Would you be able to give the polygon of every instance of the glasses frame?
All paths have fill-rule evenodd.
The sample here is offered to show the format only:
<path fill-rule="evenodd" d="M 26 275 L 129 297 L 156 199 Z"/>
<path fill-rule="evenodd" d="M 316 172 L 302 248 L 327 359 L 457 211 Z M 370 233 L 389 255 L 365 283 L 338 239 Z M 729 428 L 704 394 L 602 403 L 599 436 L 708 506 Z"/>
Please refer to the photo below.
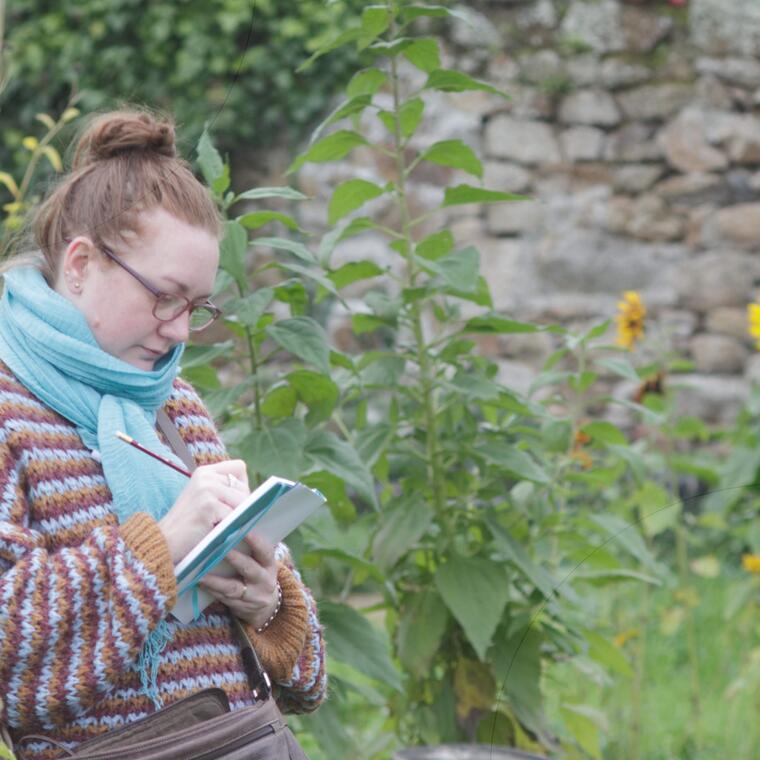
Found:
<path fill-rule="evenodd" d="M 187 298 L 178 294 L 163 291 L 153 285 L 125 262 L 106 246 L 100 245 L 100 249 L 104 255 L 125 270 L 155 297 L 152 313 L 155 318 L 162 322 L 171 322 L 187 311 L 192 315 L 193 310 L 197 308 L 204 308 L 211 312 L 211 319 L 205 324 L 200 327 L 193 327 L 191 319 L 189 329 L 193 332 L 200 332 L 208 327 L 221 316 L 222 310 L 207 299 L 201 303 L 194 302 Z M 159 299 L 165 296 L 185 301 L 185 307 L 172 317 L 167 319 L 157 316 L 156 311 L 159 305 Z"/>

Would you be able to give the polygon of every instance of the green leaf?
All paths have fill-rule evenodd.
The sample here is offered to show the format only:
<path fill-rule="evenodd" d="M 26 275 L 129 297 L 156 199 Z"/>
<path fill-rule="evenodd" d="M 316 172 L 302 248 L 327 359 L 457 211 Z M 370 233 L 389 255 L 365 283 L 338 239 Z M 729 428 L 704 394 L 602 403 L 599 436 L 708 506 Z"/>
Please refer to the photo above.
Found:
<path fill-rule="evenodd" d="M 595 760 L 601 760 L 600 743 L 600 731 L 596 722 L 580 709 L 584 706 L 574 705 L 567 705 L 560 708 L 561 715 L 566 726 L 581 748 Z"/>
<path fill-rule="evenodd" d="M 632 381 L 639 382 L 640 378 L 636 371 L 629 361 L 625 359 L 609 358 L 601 358 L 596 361 L 597 365 L 606 369 L 616 375 Z"/>
<path fill-rule="evenodd" d="M 349 262 L 339 268 L 329 273 L 328 276 L 338 289 L 342 289 L 348 285 L 358 281 L 375 277 L 383 274 L 385 271 L 372 261 L 362 260 L 363 261 Z"/>
<path fill-rule="evenodd" d="M 310 409 L 306 419 L 309 424 L 328 420 L 340 397 L 339 387 L 327 376 L 307 370 L 297 370 L 286 375 L 286 379 L 296 391 L 299 399 Z"/>
<path fill-rule="evenodd" d="M 424 113 L 425 103 L 421 98 L 417 97 L 407 101 L 401 105 L 398 112 L 399 118 L 399 125 L 402 138 L 409 138 L 417 129 Z M 391 127 L 389 131 L 394 131 Z"/>
<path fill-rule="evenodd" d="M 236 200 L 250 200 L 274 198 L 280 198 L 292 200 L 307 200 L 309 197 L 289 186 L 283 186 L 279 187 L 265 187 L 249 189 L 236 196 Z"/>
<path fill-rule="evenodd" d="M 373 41 L 387 30 L 392 19 L 389 9 L 385 6 L 377 5 L 365 7 L 362 13 L 361 25 L 362 33 L 357 43 L 359 51 L 369 46 Z"/>
<path fill-rule="evenodd" d="M 304 361 L 312 364 L 329 376 L 329 349 L 326 332 L 313 318 L 303 316 L 280 321 L 267 327 L 266 332 L 272 339 L 286 350 Z"/>
<path fill-rule="evenodd" d="M 583 634 L 588 643 L 588 656 L 609 670 L 619 674 L 627 678 L 632 678 L 634 674 L 632 667 L 621 650 L 608 640 L 598 633 L 589 629 L 584 629 Z"/>
<path fill-rule="evenodd" d="M 355 444 L 359 457 L 368 467 L 372 467 L 387 447 L 393 438 L 394 429 L 389 423 L 382 422 L 372 425 L 368 425 L 356 432 Z"/>
<path fill-rule="evenodd" d="M 373 331 L 385 327 L 395 327 L 395 320 L 389 318 L 379 317 L 369 314 L 355 314 L 351 316 L 352 329 L 358 335 Z"/>
<path fill-rule="evenodd" d="M 350 80 L 346 88 L 346 92 L 349 98 L 353 100 L 361 97 L 372 96 L 378 92 L 380 88 L 384 85 L 388 78 L 387 74 L 383 71 L 374 67 L 358 70 Z"/>
<path fill-rule="evenodd" d="M 313 144 L 319 137 L 326 127 L 340 120 L 361 112 L 373 101 L 371 95 L 366 94 L 353 97 L 337 106 L 313 131 L 309 140 L 309 144 Z"/>
<path fill-rule="evenodd" d="M 192 344 L 187 347 L 182 355 L 181 362 L 181 368 L 188 369 L 198 367 L 212 362 L 216 359 L 223 356 L 228 356 L 234 349 L 234 343 L 231 339 L 223 342 L 210 345 L 200 345 Z"/>
<path fill-rule="evenodd" d="M 308 279 L 313 281 L 333 295 L 345 305 L 342 298 L 331 281 L 318 270 L 314 268 L 305 267 L 297 263 L 281 262 L 276 262 L 276 267 L 283 270 L 297 274 L 302 279 Z"/>
<path fill-rule="evenodd" d="M 542 484 L 547 484 L 552 481 L 547 472 L 526 453 L 511 444 L 504 441 L 491 439 L 477 446 L 476 451 L 488 461 L 496 465 L 508 473 L 521 480 L 528 480 Z"/>
<path fill-rule="evenodd" d="M 370 504 L 377 507 L 377 498 L 375 493 L 373 479 L 364 462 L 362 462 L 354 448 L 330 431 L 323 430 L 312 432 L 306 443 L 306 453 L 316 464 L 319 468 L 327 470 L 342 479 Z"/>
<path fill-rule="evenodd" d="M 472 246 L 447 255 L 435 261 L 425 260 L 425 267 L 440 275 L 447 285 L 461 292 L 472 292 L 477 288 L 479 271 L 479 252 Z"/>
<path fill-rule="evenodd" d="M 320 619 L 325 628 L 325 634 L 331 657 L 354 667 L 361 672 L 400 691 L 402 687 L 400 675 L 393 665 L 390 656 L 390 648 L 386 639 L 380 630 L 374 627 L 363 615 L 347 605 L 324 601 L 320 601 Z"/>
<path fill-rule="evenodd" d="M 589 520 L 603 529 L 617 543 L 644 565 L 652 571 L 657 571 L 657 562 L 647 547 L 639 531 L 639 526 L 635 523 L 631 523 L 618 516 L 608 513 L 596 513 L 588 516 Z"/>
<path fill-rule="evenodd" d="M 321 139 L 315 143 L 305 152 L 298 156 L 287 170 L 288 174 L 296 171 L 307 162 L 323 163 L 342 159 L 358 146 L 368 144 L 367 140 L 361 135 L 353 131 L 347 130 L 339 130 Z"/>
<path fill-rule="evenodd" d="M 429 235 L 417 244 L 415 250 L 415 254 L 422 258 L 434 261 L 441 258 L 451 251 L 454 245 L 454 239 L 452 233 L 448 230 L 444 230 Z"/>
<path fill-rule="evenodd" d="M 253 431 L 242 442 L 243 449 L 255 471 L 265 476 L 276 475 L 291 479 L 298 479 L 303 472 L 304 462 L 303 452 L 306 440 L 306 430 L 302 421 L 294 419 L 288 419 L 275 426 Z"/>
<path fill-rule="evenodd" d="M 434 89 L 447 92 L 456 92 L 471 91 L 475 90 L 488 92 L 509 99 L 508 95 L 500 90 L 482 81 L 476 80 L 461 72 L 454 70 L 438 69 L 431 72 L 425 85 L 425 89 Z"/>
<path fill-rule="evenodd" d="M 235 299 L 225 305 L 225 313 L 235 315 L 242 324 L 251 327 L 256 327 L 261 317 L 264 313 L 274 297 L 274 292 L 272 288 L 261 288 L 240 299 Z"/>
<path fill-rule="evenodd" d="M 528 200 L 528 196 L 491 190 L 480 188 L 465 184 L 461 184 L 457 186 L 445 189 L 444 201 L 441 207 L 446 207 L 471 203 L 486 203 L 508 201 Z"/>
<path fill-rule="evenodd" d="M 361 179 L 350 179 L 338 185 L 333 193 L 328 206 L 328 224 L 333 225 L 344 216 L 360 207 L 365 203 L 383 194 L 385 190 L 381 187 L 371 182 Z"/>
<path fill-rule="evenodd" d="M 288 251 L 300 259 L 309 263 L 316 263 L 316 259 L 313 253 L 304 245 L 296 241 L 285 238 L 273 237 L 258 237 L 251 241 L 252 245 L 258 247 L 266 247 L 278 250 Z"/>
<path fill-rule="evenodd" d="M 627 445 L 628 441 L 624 433 L 618 427 L 611 423 L 606 421 L 596 421 L 585 424 L 581 427 L 581 431 L 587 434 L 594 440 L 606 444 Z"/>
<path fill-rule="evenodd" d="M 442 18 L 456 15 L 461 17 L 453 11 L 444 6 L 438 5 L 410 5 L 402 8 L 401 16 L 404 23 L 407 23 L 421 17 Z"/>
<path fill-rule="evenodd" d="M 426 73 L 430 73 L 440 67 L 440 56 L 438 42 L 432 38 L 418 38 L 403 50 L 403 54 L 412 65 Z"/>
<path fill-rule="evenodd" d="M 297 395 L 295 389 L 286 384 L 282 384 L 270 388 L 261 401 L 261 409 L 262 413 L 271 418 L 279 418 L 290 417 L 294 412 L 297 402 Z"/>
<path fill-rule="evenodd" d="M 541 331 L 543 328 L 534 324 L 521 322 L 505 318 L 498 315 L 487 315 L 469 319 L 465 324 L 462 330 L 465 333 L 475 332 L 478 333 L 497 333 L 501 334 L 518 333 L 533 333 Z"/>
<path fill-rule="evenodd" d="M 397 643 L 399 659 L 404 667 L 419 678 L 426 674 L 435 655 L 439 650 L 440 644 L 447 625 L 448 612 L 438 593 L 430 588 L 411 596 L 402 607 L 397 632 Z"/>
<path fill-rule="evenodd" d="M 436 143 L 422 153 L 420 158 L 436 164 L 463 170 L 479 178 L 483 176 L 483 165 L 472 149 L 460 140 L 445 140 Z"/>
<path fill-rule="evenodd" d="M 517 631 L 505 641 L 496 641 L 489 653 L 493 662 L 493 669 L 499 695 L 506 694 L 520 721 L 539 736 L 547 734 L 544 724 L 540 683 L 541 677 L 541 660 L 540 647 L 542 639 L 539 631 L 531 626 Z"/>
<path fill-rule="evenodd" d="M 357 41 L 362 35 L 362 28 L 358 26 L 346 30 L 322 45 L 305 61 L 299 65 L 295 72 L 300 73 L 310 68 L 314 61 L 329 52 L 345 45 L 351 42 Z"/>
<path fill-rule="evenodd" d="M 237 218 L 237 220 L 240 224 L 249 229 L 257 229 L 273 221 L 279 222 L 291 230 L 298 230 L 298 226 L 294 219 L 290 216 L 281 212 L 266 210 L 265 211 L 251 212 Z"/>
<path fill-rule="evenodd" d="M 675 498 L 658 484 L 652 481 L 646 481 L 632 496 L 633 503 L 637 504 L 644 532 L 648 537 L 653 537 L 676 525 L 681 511 L 681 503 L 679 499 Z"/>
<path fill-rule="evenodd" d="M 573 578 L 579 580 L 583 580 L 595 583 L 595 585 L 605 585 L 610 582 L 614 582 L 628 580 L 635 580 L 657 586 L 661 585 L 662 582 L 657 578 L 647 574 L 625 568 L 616 568 L 592 570 L 581 568 L 574 571 Z"/>
<path fill-rule="evenodd" d="M 435 575 L 435 585 L 447 606 L 462 627 L 479 658 L 483 660 L 494 633 L 501 619 L 508 597 L 508 588 L 507 579 L 502 567 L 498 564 L 478 557 L 465 557 L 455 554 L 438 568 Z"/>
<path fill-rule="evenodd" d="M 228 221 L 224 223 L 224 234 L 220 246 L 220 267 L 231 275 L 239 287 L 244 291 L 247 287 L 247 279 L 245 269 L 245 260 L 248 243 L 248 236 L 245 228 L 235 221 Z"/>
<path fill-rule="evenodd" d="M 219 153 L 211 141 L 208 131 L 205 128 L 197 145 L 198 164 L 205 180 L 207 184 L 212 185 L 224 172 L 224 163 Z"/>
<path fill-rule="evenodd" d="M 553 599 L 562 588 L 555 581 L 550 574 L 531 559 L 525 550 L 493 516 L 486 517 L 486 523 L 498 550 L 505 555 L 510 562 L 540 591 L 547 600 Z"/>
<path fill-rule="evenodd" d="M 431 505 L 419 498 L 400 499 L 393 509 L 384 509 L 379 518 L 379 528 L 372 541 L 373 560 L 384 570 L 388 571 L 413 547 L 428 530 L 433 521 L 434 515 Z"/>
<path fill-rule="evenodd" d="M 497 383 L 487 378 L 460 370 L 445 384 L 454 389 L 461 395 L 464 400 L 478 399 L 483 400 L 492 400 L 497 399 L 503 388 Z"/>

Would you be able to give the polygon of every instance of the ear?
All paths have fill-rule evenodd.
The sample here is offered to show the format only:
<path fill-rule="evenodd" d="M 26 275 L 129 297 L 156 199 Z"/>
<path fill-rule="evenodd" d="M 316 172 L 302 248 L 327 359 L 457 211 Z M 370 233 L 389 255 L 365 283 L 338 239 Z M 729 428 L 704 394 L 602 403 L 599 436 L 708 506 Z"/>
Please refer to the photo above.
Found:
<path fill-rule="evenodd" d="M 88 274 L 92 269 L 97 249 L 90 238 L 83 236 L 78 236 L 69 242 L 63 254 L 59 275 L 60 281 L 66 291 L 74 295 L 78 295 L 83 291 Z"/>

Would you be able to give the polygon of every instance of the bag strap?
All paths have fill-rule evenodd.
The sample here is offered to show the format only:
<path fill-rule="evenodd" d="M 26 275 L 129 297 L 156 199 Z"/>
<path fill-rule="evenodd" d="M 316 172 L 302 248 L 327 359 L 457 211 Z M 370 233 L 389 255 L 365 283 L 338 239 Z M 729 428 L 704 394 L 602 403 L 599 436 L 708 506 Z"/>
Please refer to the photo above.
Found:
<path fill-rule="evenodd" d="M 239 619 L 232 616 L 233 631 L 241 650 L 241 654 L 249 685 L 255 700 L 264 701 L 268 699 L 272 692 L 271 681 L 261 662 L 248 634 Z M 179 433 L 178 429 L 165 410 L 161 408 L 157 413 L 156 418 L 157 424 L 169 443 L 174 453 L 180 458 L 190 471 L 194 471 L 197 465 L 189 449 Z"/>

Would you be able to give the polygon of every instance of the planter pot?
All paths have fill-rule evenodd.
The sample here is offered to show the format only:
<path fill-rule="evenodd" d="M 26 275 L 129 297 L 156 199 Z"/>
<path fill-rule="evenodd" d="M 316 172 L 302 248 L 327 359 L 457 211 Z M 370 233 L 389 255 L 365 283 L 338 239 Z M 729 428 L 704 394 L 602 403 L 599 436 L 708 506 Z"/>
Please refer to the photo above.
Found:
<path fill-rule="evenodd" d="M 482 744 L 449 744 L 445 745 L 412 747 L 400 750 L 394 753 L 393 760 L 546 760 L 545 756 L 529 753 L 519 750 Z"/>

